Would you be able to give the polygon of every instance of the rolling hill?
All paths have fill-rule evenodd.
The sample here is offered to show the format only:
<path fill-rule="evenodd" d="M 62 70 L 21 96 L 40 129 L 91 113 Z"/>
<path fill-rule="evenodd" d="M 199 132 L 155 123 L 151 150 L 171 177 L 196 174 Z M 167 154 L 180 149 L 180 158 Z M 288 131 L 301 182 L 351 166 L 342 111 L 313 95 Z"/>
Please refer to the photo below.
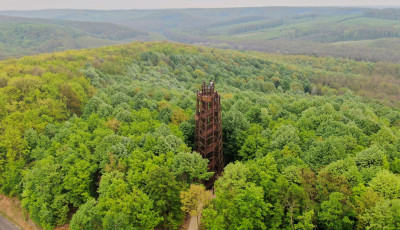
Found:
<path fill-rule="evenodd" d="M 19 57 L 25 55 L 66 50 L 71 49 L 79 49 L 96 47 L 129 42 L 136 40 L 148 41 L 154 39 L 151 33 L 136 30 L 116 24 L 99 22 L 93 22 L 71 21 L 47 19 L 27 18 L 4 16 L 0 16 L 0 58 L 13 57 Z"/>
<path fill-rule="evenodd" d="M 157 34 L 153 40 L 168 40 L 183 43 L 194 44 L 231 49 L 263 51 L 287 54 L 302 54 L 324 56 L 346 57 L 358 60 L 400 62 L 400 54 L 392 47 L 397 47 L 400 40 L 400 24 L 398 20 L 399 9 L 342 8 L 338 7 L 261 7 L 257 8 L 200 9 L 141 10 L 123 10 L 107 11 L 85 10 L 52 10 L 30 11 L 1 11 L 0 15 L 42 18 L 64 20 L 74 20 L 117 24 L 137 30 Z"/>

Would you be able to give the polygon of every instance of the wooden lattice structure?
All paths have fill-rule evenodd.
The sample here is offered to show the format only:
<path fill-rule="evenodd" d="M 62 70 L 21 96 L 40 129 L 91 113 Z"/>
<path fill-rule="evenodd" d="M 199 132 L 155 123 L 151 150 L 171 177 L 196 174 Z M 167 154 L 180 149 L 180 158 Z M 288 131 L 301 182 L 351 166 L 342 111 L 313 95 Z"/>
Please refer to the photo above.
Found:
<path fill-rule="evenodd" d="M 215 172 L 214 177 L 210 179 L 207 183 L 208 186 L 212 186 L 217 176 L 222 172 L 223 166 L 223 158 L 222 135 L 221 110 L 220 97 L 217 91 L 214 91 L 214 82 L 210 82 L 208 86 L 203 82 L 201 91 L 197 91 L 197 98 L 195 120 L 195 143 L 197 151 L 205 158 L 209 159 L 208 170 Z"/>

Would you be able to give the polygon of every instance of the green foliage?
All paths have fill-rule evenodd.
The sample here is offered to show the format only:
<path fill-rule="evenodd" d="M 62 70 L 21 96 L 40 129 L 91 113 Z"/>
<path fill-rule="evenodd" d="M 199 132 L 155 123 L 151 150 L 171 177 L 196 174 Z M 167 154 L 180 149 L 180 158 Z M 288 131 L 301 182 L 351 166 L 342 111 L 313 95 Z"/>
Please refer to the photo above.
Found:
<path fill-rule="evenodd" d="M 99 223 L 96 221 L 99 221 L 97 212 L 95 207 L 97 203 L 95 199 L 90 199 L 86 203 L 82 205 L 79 209 L 74 215 L 70 223 L 70 229 L 73 230 L 82 230 L 99 229 Z"/>
<path fill-rule="evenodd" d="M 262 219 L 263 214 L 267 211 L 267 206 L 263 200 L 263 189 L 259 187 L 252 186 L 242 189 L 238 190 L 227 208 L 228 212 L 226 215 L 236 218 L 230 218 L 230 224 L 228 228 L 239 229 L 266 229 L 265 224 Z"/>
<path fill-rule="evenodd" d="M 366 229 L 398 229 L 400 226 L 400 201 L 397 199 L 393 200 L 382 200 L 364 214 L 363 218 L 367 224 Z"/>
<path fill-rule="evenodd" d="M 372 147 L 361 152 L 357 154 L 355 160 L 358 166 L 361 167 L 381 166 L 382 166 L 383 162 L 384 154 L 380 149 L 375 146 Z"/>
<path fill-rule="evenodd" d="M 276 166 L 273 159 L 267 157 L 248 165 L 244 165 L 240 162 L 226 166 L 223 177 L 218 180 L 215 186 L 215 192 L 217 197 L 213 200 L 214 205 L 209 207 L 205 210 L 206 214 L 204 218 L 205 225 L 209 226 L 213 229 L 211 223 L 217 226 L 223 226 L 224 229 L 235 229 L 239 228 L 248 229 L 265 229 L 273 227 L 278 227 L 280 224 L 278 220 L 280 216 L 280 211 L 275 209 L 273 204 L 278 201 L 278 186 Z M 210 208 L 216 210 L 215 214 Z M 207 219 L 209 214 L 212 219 Z M 273 221 L 265 221 L 267 220 L 275 220 Z"/>
<path fill-rule="evenodd" d="M 24 189 L 22 195 L 23 199 L 22 206 L 28 210 L 32 219 L 35 221 L 45 229 L 53 229 L 57 225 L 63 224 L 67 221 L 68 207 L 69 202 L 66 195 L 62 193 L 62 177 L 60 173 L 60 164 L 56 164 L 54 157 L 50 156 L 46 158 L 36 162 L 34 167 L 33 167 L 25 173 L 24 180 Z"/>
<path fill-rule="evenodd" d="M 154 206 L 154 210 L 160 214 L 164 219 L 163 225 L 172 229 L 176 229 L 181 224 L 183 215 L 180 211 L 181 203 L 179 199 L 179 193 L 182 189 L 182 184 L 179 183 L 172 172 L 166 167 L 152 167 L 145 178 L 146 181 L 143 190 L 147 195 L 148 193 L 149 198 L 155 201 Z"/>
<path fill-rule="evenodd" d="M 375 191 L 381 196 L 388 199 L 396 199 L 400 198 L 400 176 L 395 174 L 393 174 L 387 171 L 382 171 L 378 173 L 376 177 L 371 180 L 370 184 L 371 188 Z"/>
<path fill-rule="evenodd" d="M 329 139 L 314 142 L 309 151 L 304 157 L 306 161 L 310 166 L 315 167 L 319 167 L 344 158 L 346 157 L 345 151 L 346 149 L 346 145 L 343 141 L 343 139 L 334 136 L 327 138 Z"/>
<path fill-rule="evenodd" d="M 20 17 L 14 17 L 0 16 L 0 46 L 4 52 L 0 53 L 0 59 L 11 57 L 58 51 L 73 49 L 91 48 L 120 43 L 122 41 L 131 41 L 139 39 L 145 39 L 150 40 L 149 33 L 136 30 L 123 26 L 110 23 L 98 22 L 82 22 L 47 19 L 43 19 Z"/>
<path fill-rule="evenodd" d="M 18 160 L 20 161 L 14 161 L 9 163 L 5 165 L 4 169 L 4 173 L 2 173 L 2 178 L 0 178 L 0 184 L 2 184 L 1 188 L 1 192 L 6 195 L 11 196 L 15 196 L 21 194 L 21 179 L 22 175 L 21 174 L 22 170 L 26 163 L 22 160 Z"/>
<path fill-rule="evenodd" d="M 220 198 L 218 193 L 222 190 L 216 190 L 218 198 L 214 201 L 218 215 L 209 220 L 205 214 L 205 224 L 212 229 L 214 229 L 213 225 L 218 226 L 224 226 L 223 229 L 266 229 L 266 226 L 263 220 L 263 216 L 267 213 L 269 206 L 264 201 L 264 189 L 253 184 L 248 187 L 237 188 L 233 187 L 234 190 L 227 197 L 225 196 Z M 221 189 L 222 188 L 217 187 L 217 189 Z M 223 213 L 220 212 L 224 209 Z M 236 179 L 235 177 L 230 179 Z M 222 222 L 215 222 L 220 221 Z"/>
<path fill-rule="evenodd" d="M 191 217 L 195 217 L 197 218 L 197 222 L 199 225 L 199 220 L 202 212 L 204 208 L 205 207 L 209 204 L 212 198 L 212 194 L 208 191 L 207 191 L 203 185 L 199 185 L 191 184 L 189 190 L 187 191 L 182 191 L 180 195 L 181 200 L 182 204 L 182 210 L 186 213 L 188 213 Z"/>
<path fill-rule="evenodd" d="M 179 153 L 174 157 L 172 165 L 173 170 L 175 175 L 183 181 L 189 184 L 193 184 L 195 182 L 200 182 L 200 180 L 206 180 L 210 178 L 213 174 L 213 172 L 207 172 L 208 160 L 203 158 L 199 153 L 194 152 L 192 153 Z"/>
<path fill-rule="evenodd" d="M 314 227 L 313 221 L 314 215 L 315 215 L 313 210 L 311 210 L 306 212 L 301 216 L 299 218 L 299 223 L 294 226 L 296 230 L 310 230 L 314 229 L 315 225 Z"/>
<path fill-rule="evenodd" d="M 178 229 L 185 219 L 180 194 L 194 184 L 210 178 L 214 173 L 207 172 L 208 161 L 193 151 L 195 102 L 196 92 L 203 80 L 214 79 L 221 97 L 225 169 L 214 185 L 216 197 L 204 210 L 202 221 L 208 229 L 328 229 L 365 228 L 386 219 L 376 216 L 384 207 L 393 206 L 393 214 L 397 209 L 395 200 L 399 198 L 400 147 L 399 140 L 400 110 L 395 107 L 389 107 L 380 102 L 358 97 L 351 92 L 343 94 L 333 82 L 340 78 L 337 73 L 345 71 L 348 82 L 357 81 L 365 69 L 377 72 L 381 65 L 334 59 L 319 59 L 308 57 L 285 57 L 265 54 L 228 51 L 164 43 L 135 43 L 129 45 L 43 55 L 0 62 L 0 189 L 2 194 L 19 198 L 32 219 L 45 229 L 69 222 L 72 229 L 150 229 L 159 228 Z M 386 70 L 395 73 L 396 65 Z M 325 89 L 329 95 L 311 95 L 322 94 Z"/>
<path fill-rule="evenodd" d="M 343 194 L 338 192 L 334 192 L 329 196 L 329 200 L 325 201 L 321 204 L 321 210 L 318 214 L 318 216 L 322 226 L 325 226 L 326 229 L 352 229 L 352 225 L 353 223 L 352 219 L 353 215 L 352 210 L 346 198 Z"/>
<path fill-rule="evenodd" d="M 44 10 L 39 13 L 35 11 L 12 12 L 2 12 L 3 15 L 17 16 L 26 18 L 0 17 L 0 23 L 5 25 L 1 30 L 5 36 L 0 36 L 5 43 L 0 43 L 0 49 L 6 51 L 3 56 L 44 52 L 63 49 L 96 47 L 125 41 L 140 40 L 168 40 L 182 43 L 193 44 L 197 43 L 227 49 L 254 50 L 290 54 L 302 54 L 351 58 L 357 60 L 400 62 L 400 55 L 397 51 L 400 46 L 399 32 L 397 28 L 400 14 L 398 9 L 382 9 L 334 7 L 258 7 L 260 8 L 222 9 L 177 9 L 173 11 L 157 10 L 150 11 L 144 10 L 107 11 L 83 10 Z M 271 82 L 263 83 L 256 80 L 251 80 L 246 83 L 248 89 L 263 88 L 263 92 L 275 91 L 275 86 Z M 315 87 L 301 82 L 285 82 L 284 90 L 290 89 L 294 91 L 304 88 L 308 93 Z M 156 64 L 163 59 L 149 51 L 142 55 L 143 60 L 152 64 Z M 192 65 L 196 78 L 201 79 L 208 74 L 201 66 Z M 328 93 L 336 92 L 320 86 L 319 90 Z M 174 58 L 173 62 L 180 62 L 181 58 Z M 344 87 L 339 91 L 347 91 Z M 332 81 L 335 85 L 339 81 Z M 43 33 L 34 33 L 39 30 Z M 256 68 L 260 66 L 255 62 Z M 40 17 L 44 19 L 33 19 Z"/>
<path fill-rule="evenodd" d="M 281 149 L 285 146 L 291 146 L 299 144 L 300 140 L 297 129 L 291 125 L 284 125 L 280 127 L 279 127 L 276 131 L 272 136 L 272 138 L 271 147 L 275 149 Z"/>
<path fill-rule="evenodd" d="M 113 172 L 104 175 L 100 183 L 99 191 L 100 195 L 98 203 L 96 207 L 99 211 L 99 215 L 102 216 L 103 229 L 154 229 L 161 219 L 153 209 L 153 203 L 145 193 L 134 187 L 131 187 L 124 181 L 123 174 L 119 172 Z"/>

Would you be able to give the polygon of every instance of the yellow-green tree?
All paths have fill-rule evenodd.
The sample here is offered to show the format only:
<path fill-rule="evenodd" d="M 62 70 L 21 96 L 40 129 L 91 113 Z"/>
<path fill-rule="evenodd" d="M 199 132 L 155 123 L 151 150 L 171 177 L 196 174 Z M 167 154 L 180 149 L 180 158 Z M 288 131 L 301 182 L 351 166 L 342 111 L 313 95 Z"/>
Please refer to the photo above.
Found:
<path fill-rule="evenodd" d="M 181 207 L 184 212 L 189 213 L 190 216 L 195 217 L 196 217 L 197 223 L 199 226 L 201 214 L 204 207 L 208 205 L 212 198 L 212 196 L 210 192 L 206 190 L 204 186 L 192 184 L 189 189 L 189 190 L 186 191 L 182 191 L 180 197 L 181 197 L 182 207 Z"/>

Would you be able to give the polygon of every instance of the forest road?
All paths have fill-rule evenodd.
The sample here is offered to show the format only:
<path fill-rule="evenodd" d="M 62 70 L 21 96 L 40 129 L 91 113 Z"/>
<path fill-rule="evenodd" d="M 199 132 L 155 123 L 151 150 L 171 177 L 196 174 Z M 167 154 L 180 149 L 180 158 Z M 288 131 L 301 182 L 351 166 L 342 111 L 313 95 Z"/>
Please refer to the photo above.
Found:
<path fill-rule="evenodd" d="M 19 228 L 12 223 L 7 219 L 1 215 L 0 216 L 0 230 L 20 230 L 20 228 Z"/>

